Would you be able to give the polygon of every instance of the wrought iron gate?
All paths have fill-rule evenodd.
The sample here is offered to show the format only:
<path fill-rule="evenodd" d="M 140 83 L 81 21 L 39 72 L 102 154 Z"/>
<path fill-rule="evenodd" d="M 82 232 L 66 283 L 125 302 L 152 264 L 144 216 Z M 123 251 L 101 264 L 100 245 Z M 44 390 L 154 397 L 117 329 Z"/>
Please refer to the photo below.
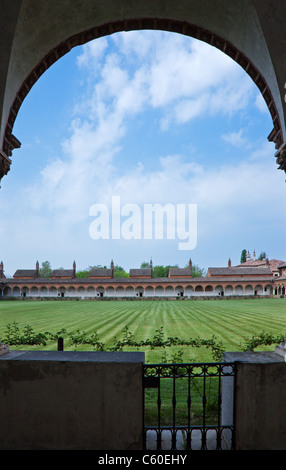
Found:
<path fill-rule="evenodd" d="M 144 393 L 144 449 L 197 450 L 217 449 L 234 449 L 234 431 L 233 412 L 226 418 L 231 422 L 225 422 L 225 416 L 222 416 L 222 396 L 223 386 L 233 390 L 233 381 L 235 377 L 235 363 L 192 363 L 188 364 L 150 364 L 144 365 L 144 375 L 143 379 Z M 228 403 L 228 409 L 234 410 L 233 402 L 234 398 L 232 395 L 232 403 Z"/>

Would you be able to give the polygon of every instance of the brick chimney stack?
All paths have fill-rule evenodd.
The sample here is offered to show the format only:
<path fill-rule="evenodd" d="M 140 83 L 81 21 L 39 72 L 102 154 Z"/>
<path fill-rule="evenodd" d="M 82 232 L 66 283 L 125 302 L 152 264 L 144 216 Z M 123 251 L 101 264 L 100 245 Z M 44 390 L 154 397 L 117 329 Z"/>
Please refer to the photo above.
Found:
<path fill-rule="evenodd" d="M 191 272 L 192 275 L 192 261 L 190 257 L 189 262 L 189 268 Z"/>
<path fill-rule="evenodd" d="M 36 273 L 35 277 L 38 278 L 39 278 L 39 263 L 37 260 L 36 265 Z"/>
<path fill-rule="evenodd" d="M 5 277 L 4 274 L 4 268 L 3 261 L 1 261 L 0 266 L 0 279 Z"/>
<path fill-rule="evenodd" d="M 73 278 L 77 277 L 76 276 L 76 263 L 74 260 L 73 265 Z"/>
<path fill-rule="evenodd" d="M 111 272 L 111 277 L 114 278 L 114 263 L 112 259 L 111 261 L 111 268 L 112 274 Z"/>

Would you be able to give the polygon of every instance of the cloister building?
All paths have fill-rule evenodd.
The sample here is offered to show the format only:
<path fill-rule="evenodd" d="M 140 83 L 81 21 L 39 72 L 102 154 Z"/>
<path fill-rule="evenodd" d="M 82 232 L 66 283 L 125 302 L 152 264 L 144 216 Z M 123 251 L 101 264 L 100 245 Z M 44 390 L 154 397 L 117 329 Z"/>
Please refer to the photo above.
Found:
<path fill-rule="evenodd" d="M 120 299 L 127 298 L 171 298 L 226 297 L 233 296 L 237 297 L 246 296 L 268 297 L 285 295 L 286 279 L 286 262 L 279 260 L 258 260 L 254 257 L 237 266 L 232 266 L 229 259 L 227 267 L 209 267 L 206 276 L 200 277 L 193 277 L 191 259 L 187 268 L 169 268 L 168 277 L 153 277 L 152 261 L 149 268 L 139 269 L 130 269 L 128 278 L 114 277 L 114 265 L 112 260 L 109 270 L 101 268 L 90 270 L 88 278 L 77 278 L 76 273 L 76 264 L 74 261 L 72 269 L 60 269 L 54 270 L 49 278 L 40 277 L 39 262 L 36 263 L 35 269 L 20 269 L 16 271 L 12 278 L 5 278 L 3 261 L 0 265 L 0 299 L 19 298 L 75 298 L 88 300 L 106 298 Z"/>

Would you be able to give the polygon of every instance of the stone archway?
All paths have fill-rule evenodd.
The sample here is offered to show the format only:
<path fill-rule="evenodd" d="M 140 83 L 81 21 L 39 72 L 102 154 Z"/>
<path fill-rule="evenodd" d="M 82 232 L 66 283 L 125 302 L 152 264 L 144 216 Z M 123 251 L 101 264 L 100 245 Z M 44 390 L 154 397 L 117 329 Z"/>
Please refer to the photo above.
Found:
<path fill-rule="evenodd" d="M 176 297 L 183 297 L 184 295 L 184 290 L 183 286 L 179 285 L 175 287 L 175 293 Z"/>
<path fill-rule="evenodd" d="M 225 295 L 228 296 L 228 295 L 230 296 L 234 294 L 233 287 L 232 285 L 227 285 L 225 288 Z"/>
<path fill-rule="evenodd" d="M 222 297 L 224 294 L 224 290 L 222 286 L 223 285 L 216 285 L 215 288 L 215 295 L 220 296 Z"/>
<path fill-rule="evenodd" d="M 74 286 L 70 286 L 67 290 L 66 293 L 67 297 L 76 297 L 76 288 Z"/>
<path fill-rule="evenodd" d="M 106 293 L 107 297 L 113 297 L 115 294 L 114 287 L 112 286 L 108 286 L 106 289 Z"/>
<path fill-rule="evenodd" d="M 242 285 L 235 285 L 234 291 L 235 295 L 243 295 L 243 289 Z"/>
<path fill-rule="evenodd" d="M 165 295 L 168 297 L 173 297 L 175 294 L 173 286 L 168 285 L 167 287 L 166 285 L 165 291 Z"/>
<path fill-rule="evenodd" d="M 263 288 L 261 284 L 257 284 L 256 286 L 255 284 L 254 291 L 254 295 L 257 296 L 263 295 Z"/>
<path fill-rule="evenodd" d="M 188 296 L 192 296 L 194 292 L 194 290 L 193 286 L 189 285 L 188 284 L 185 288 L 185 295 Z"/>
<path fill-rule="evenodd" d="M 32 286 L 30 290 L 30 296 L 33 297 L 38 297 L 39 295 L 39 290 L 37 286 Z"/>
<path fill-rule="evenodd" d="M 205 288 L 205 295 L 213 295 L 213 286 L 209 285 L 208 284 Z"/>
<path fill-rule="evenodd" d="M 135 295 L 138 297 L 143 297 L 144 293 L 144 288 L 141 286 L 137 286 L 135 290 Z"/>
<path fill-rule="evenodd" d="M 134 287 L 132 286 L 128 286 L 125 291 L 126 293 L 126 297 L 134 297 L 135 295 Z"/>
<path fill-rule="evenodd" d="M 29 288 L 27 286 L 23 286 L 21 290 L 21 296 L 26 297 L 28 297 L 30 293 Z"/>
<path fill-rule="evenodd" d="M 96 296 L 101 298 L 104 297 L 105 291 L 104 287 L 102 286 L 98 286 L 96 290 Z"/>
<path fill-rule="evenodd" d="M 284 99 L 286 70 L 285 50 L 286 36 L 283 23 L 279 20 L 286 16 L 286 6 L 284 0 L 276 0 L 274 10 L 272 1 L 246 0 L 242 2 L 221 2 L 190 0 L 159 0 L 155 2 L 151 0 L 133 2 L 122 0 L 119 9 L 116 0 L 109 0 L 105 2 L 98 0 L 87 0 L 77 3 L 77 12 L 73 14 L 75 6 L 74 0 L 59 2 L 40 0 L 4 0 L 5 15 L 0 17 L 0 45 L 2 53 L 0 75 L 0 180 L 10 170 L 12 150 L 21 144 L 13 134 L 13 126 L 22 103 L 32 87 L 48 68 L 74 47 L 85 43 L 93 39 L 121 31 L 151 29 L 175 32 L 199 39 L 221 50 L 242 66 L 258 87 L 269 109 L 273 122 L 273 129 L 267 138 L 274 142 L 277 150 L 277 163 L 281 169 L 286 170 L 285 127 L 286 103 Z"/>
<path fill-rule="evenodd" d="M 254 290 L 252 285 L 246 285 L 245 288 L 245 295 L 252 295 L 254 294 Z"/>
<path fill-rule="evenodd" d="M 155 288 L 155 296 L 161 297 L 164 296 L 164 288 L 162 286 L 158 286 L 156 287 Z"/>
<path fill-rule="evenodd" d="M 95 294 L 95 290 L 93 286 L 89 286 L 86 291 L 86 296 L 89 297 L 95 297 L 96 293 Z"/>
<path fill-rule="evenodd" d="M 116 296 L 119 297 L 125 297 L 125 291 L 123 287 L 122 286 L 118 286 L 116 289 Z"/>
<path fill-rule="evenodd" d="M 85 294 L 85 292 L 86 292 L 84 287 L 83 286 L 79 286 L 77 290 L 77 295 L 81 297 L 82 298 L 84 298 Z"/>
<path fill-rule="evenodd" d="M 48 295 L 48 288 L 46 286 L 42 286 L 40 289 L 40 296 L 43 297 L 47 297 Z"/>
<path fill-rule="evenodd" d="M 152 286 L 146 286 L 146 287 L 144 291 L 145 296 L 153 297 L 154 295 L 154 287 Z"/>

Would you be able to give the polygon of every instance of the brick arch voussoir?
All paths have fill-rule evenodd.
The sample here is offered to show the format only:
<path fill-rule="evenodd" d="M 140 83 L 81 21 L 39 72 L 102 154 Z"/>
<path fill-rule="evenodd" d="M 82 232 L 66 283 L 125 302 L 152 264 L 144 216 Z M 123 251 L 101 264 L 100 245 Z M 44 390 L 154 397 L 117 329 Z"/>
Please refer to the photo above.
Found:
<path fill-rule="evenodd" d="M 196 39 L 203 41 L 217 48 L 229 56 L 242 67 L 255 83 L 260 91 L 265 101 L 270 113 L 273 123 L 273 129 L 269 135 L 268 140 L 275 143 L 275 149 L 280 148 L 283 143 L 281 125 L 278 112 L 271 91 L 264 78 L 251 61 L 232 44 L 221 37 L 201 27 L 182 21 L 169 19 L 143 18 L 137 19 L 129 19 L 112 22 L 98 26 L 70 37 L 49 52 L 31 72 L 25 80 L 17 93 L 10 111 L 5 131 L 3 143 L 3 151 L 9 158 L 12 154 L 12 151 L 20 146 L 20 143 L 12 134 L 14 124 L 21 105 L 33 86 L 49 67 L 66 54 L 73 48 L 84 44 L 92 40 L 118 32 L 124 31 L 147 30 L 161 30 L 173 32 L 189 36 Z"/>

